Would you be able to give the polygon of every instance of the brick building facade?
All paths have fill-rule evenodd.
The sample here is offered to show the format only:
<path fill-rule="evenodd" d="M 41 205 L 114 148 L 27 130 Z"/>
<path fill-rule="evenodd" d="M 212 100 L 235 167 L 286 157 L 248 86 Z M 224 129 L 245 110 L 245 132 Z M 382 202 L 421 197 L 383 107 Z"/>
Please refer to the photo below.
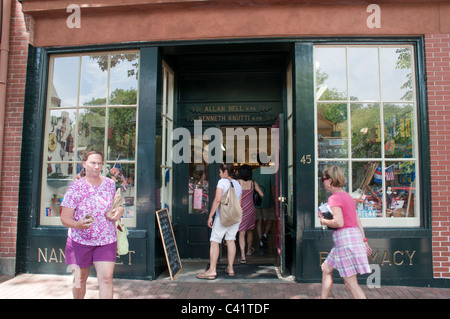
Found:
<path fill-rule="evenodd" d="M 334 14 L 325 14 L 324 5 L 315 5 L 303 0 L 292 6 L 288 1 L 279 1 L 275 4 L 265 1 L 252 1 L 255 6 L 218 0 L 216 4 L 202 5 L 193 1 L 138 1 L 133 5 L 123 5 L 116 1 L 99 1 L 98 8 L 81 6 L 81 28 L 69 29 L 65 23 L 71 11 L 65 11 L 70 1 L 3 1 L 3 15 L 11 8 L 9 23 L 9 45 L 5 47 L 6 40 L 2 38 L 2 69 L 7 65 L 6 99 L 0 102 L 5 111 L 2 155 L 0 206 L 0 274 L 11 274 L 22 272 L 60 272 L 59 268 L 35 266 L 37 253 L 30 243 L 35 236 L 42 238 L 52 231 L 50 226 L 41 227 L 41 197 L 26 203 L 28 194 L 41 187 L 40 171 L 46 164 L 37 150 L 29 150 L 33 133 L 44 137 L 44 105 L 29 106 L 40 110 L 26 115 L 25 98 L 45 104 L 41 94 L 47 93 L 48 59 L 52 55 L 115 50 L 141 50 L 141 62 L 148 47 L 156 46 L 175 65 L 190 51 L 210 50 L 209 45 L 255 43 L 256 51 L 270 41 L 292 43 L 310 40 L 313 45 L 335 45 L 348 44 L 393 45 L 398 40 L 402 45 L 411 40 L 419 46 L 423 43 L 423 56 L 416 52 L 417 64 L 423 62 L 425 75 L 419 75 L 416 81 L 417 90 L 426 92 L 423 109 L 417 111 L 419 119 L 418 128 L 426 131 L 420 138 L 420 166 L 430 171 L 422 171 L 421 190 L 430 196 L 421 197 L 420 226 L 408 227 L 405 240 L 411 235 L 426 238 L 431 234 L 431 254 L 427 255 L 431 260 L 418 262 L 432 265 L 432 275 L 415 283 L 412 277 L 404 281 L 409 284 L 424 284 L 447 285 L 450 277 L 450 178 L 447 173 L 450 168 L 450 138 L 447 131 L 450 121 L 450 1 L 375 1 L 381 9 L 381 28 L 368 28 L 365 21 L 372 12 L 367 8 L 371 3 L 347 5 L 348 1 L 340 1 L 332 7 Z M 395 228 L 381 226 L 370 227 L 369 235 L 376 239 L 383 269 L 400 264 L 398 257 L 406 255 L 405 251 L 391 243 L 384 245 L 385 236 L 394 237 Z M 309 246 L 305 248 L 292 248 L 294 271 L 298 280 L 307 280 L 308 266 L 298 266 L 307 261 Z M 318 229 L 313 216 L 309 226 L 300 225 L 294 216 L 293 226 L 298 233 L 306 229 L 301 240 L 293 239 L 293 244 L 317 240 L 313 232 Z M 150 240 L 145 246 L 156 251 L 146 255 L 140 263 L 156 269 L 157 242 Z M 139 277 L 153 277 L 158 270 L 140 271 Z M 155 225 L 153 221 L 146 231 L 149 237 L 155 237 Z M 137 230 L 133 238 L 140 239 L 139 220 L 133 223 Z M 303 212 L 300 201 L 296 201 L 297 216 Z M 150 32 L 131 22 L 137 18 Z M 153 211 L 159 207 L 153 202 L 145 211 Z M 182 223 L 184 217 L 177 217 L 175 208 L 174 222 Z M 180 74 L 190 74 L 182 64 Z M 358 17 L 355 22 L 347 22 L 354 14 Z M 227 23 L 227 14 L 237 19 Z M 42 114 L 40 119 L 31 118 L 32 114 Z M 33 162 L 40 157 L 38 170 Z M 179 49 L 192 44 L 184 53 Z M 24 143 L 24 132 L 31 140 Z M 8 29 L 4 18 L 2 30 Z M 3 52 L 8 52 L 6 65 Z M 292 23 L 281 23 L 286 18 Z M 138 150 L 145 145 L 137 143 Z M 156 203 L 159 195 L 153 195 Z M 40 59 L 45 62 L 32 63 Z M 174 19 L 165 23 L 170 16 Z M 277 47 L 272 51 L 282 51 Z"/>
<path fill-rule="evenodd" d="M 425 43 L 427 79 L 428 110 L 429 116 L 430 144 L 431 176 L 432 202 L 433 251 L 434 276 L 438 278 L 448 278 L 450 270 L 449 231 L 449 213 L 447 205 L 445 203 L 448 199 L 449 186 L 450 186 L 449 180 L 445 173 L 449 165 L 448 146 L 448 137 L 445 133 L 445 128 L 449 124 L 447 115 L 449 104 L 450 74 L 450 38 L 449 34 L 433 34 L 429 35 L 425 35 Z"/>

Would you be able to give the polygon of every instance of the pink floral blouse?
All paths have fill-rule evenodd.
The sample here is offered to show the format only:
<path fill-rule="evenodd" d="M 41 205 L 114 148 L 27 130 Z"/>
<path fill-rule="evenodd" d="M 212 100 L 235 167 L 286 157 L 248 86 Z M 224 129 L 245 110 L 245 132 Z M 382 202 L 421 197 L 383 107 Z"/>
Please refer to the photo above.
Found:
<path fill-rule="evenodd" d="M 117 241 L 114 222 L 110 221 L 106 218 L 105 213 L 108 212 L 112 205 L 113 198 L 115 194 L 115 184 L 113 180 L 102 176 L 103 180 L 100 185 L 96 186 L 91 185 L 82 178 L 72 183 L 65 194 L 61 206 L 74 209 L 73 219 L 78 221 L 82 219 L 89 213 L 95 219 L 92 225 L 89 229 L 77 229 L 69 228 L 68 235 L 72 240 L 80 244 L 92 246 L 99 246 L 109 244 Z"/>

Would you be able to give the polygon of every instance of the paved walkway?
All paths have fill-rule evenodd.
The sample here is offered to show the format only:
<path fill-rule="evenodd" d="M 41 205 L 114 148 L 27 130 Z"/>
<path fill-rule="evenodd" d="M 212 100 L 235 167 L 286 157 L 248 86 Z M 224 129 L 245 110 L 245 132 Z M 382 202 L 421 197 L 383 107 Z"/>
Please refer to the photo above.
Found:
<path fill-rule="evenodd" d="M 245 282 L 201 281 L 181 282 L 166 280 L 159 280 L 151 281 L 115 279 L 114 284 L 115 293 L 114 298 L 119 299 L 318 299 L 320 295 L 320 283 L 299 283 L 289 282 L 267 283 Z M 0 284 L 0 299 L 71 299 L 71 276 L 22 274 Z M 363 287 L 367 297 L 371 299 L 450 299 L 450 289 L 436 288 L 425 288 L 397 286 L 383 286 L 379 288 L 371 288 Z M 335 284 L 330 295 L 330 299 L 352 299 L 344 285 Z M 86 299 L 98 299 L 98 287 L 96 278 L 90 277 L 88 281 Z"/>
<path fill-rule="evenodd" d="M 119 299 L 244 299 L 319 299 L 321 283 L 296 283 L 290 278 L 272 278 L 261 276 L 257 278 L 239 278 L 233 279 L 220 275 L 217 279 L 212 281 L 195 279 L 195 275 L 198 271 L 198 267 L 183 267 L 183 271 L 172 282 L 166 273 L 162 275 L 155 281 L 114 279 L 114 298 Z M 25 274 L 21 274 L 15 277 L 0 277 L 0 299 L 72 299 L 71 288 L 72 276 Z M 382 286 L 378 288 L 371 288 L 361 285 L 364 291 L 369 299 L 450 299 L 450 289 L 444 288 L 428 288 L 397 286 Z M 329 299 L 351 299 L 350 295 L 343 284 L 334 284 Z M 98 286 L 96 277 L 89 277 L 87 285 L 86 299 L 98 299 Z"/>

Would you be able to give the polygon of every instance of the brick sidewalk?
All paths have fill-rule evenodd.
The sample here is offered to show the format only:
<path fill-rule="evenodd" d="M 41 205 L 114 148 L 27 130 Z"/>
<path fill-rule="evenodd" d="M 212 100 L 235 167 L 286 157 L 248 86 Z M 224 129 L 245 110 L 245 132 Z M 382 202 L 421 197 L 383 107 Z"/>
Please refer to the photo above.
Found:
<path fill-rule="evenodd" d="M 193 278 L 188 281 L 171 281 L 166 278 L 152 281 L 138 280 L 114 279 L 115 299 L 122 299 L 318 299 L 320 295 L 320 283 L 297 283 L 290 281 L 255 282 L 247 281 L 242 282 L 203 281 Z M 22 274 L 10 279 L 4 278 L 0 284 L 0 299 L 71 299 L 71 276 Z M 369 299 L 450 299 L 450 289 L 442 288 L 428 288 L 397 286 L 383 286 L 379 288 L 369 288 L 361 286 Z M 351 299 L 350 295 L 343 284 L 334 284 L 329 299 Z M 97 278 L 89 277 L 87 287 L 86 299 L 98 299 L 98 294 Z"/>

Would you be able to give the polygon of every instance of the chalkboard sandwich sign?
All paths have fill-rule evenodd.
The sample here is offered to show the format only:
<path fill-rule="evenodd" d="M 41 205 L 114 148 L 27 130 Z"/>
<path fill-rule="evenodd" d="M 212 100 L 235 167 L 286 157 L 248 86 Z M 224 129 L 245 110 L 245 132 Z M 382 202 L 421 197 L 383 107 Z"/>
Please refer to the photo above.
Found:
<path fill-rule="evenodd" d="M 156 214 L 162 240 L 167 263 L 171 279 L 172 281 L 176 276 L 181 271 L 182 267 L 172 227 L 168 213 L 167 208 L 160 210 L 156 211 Z"/>

